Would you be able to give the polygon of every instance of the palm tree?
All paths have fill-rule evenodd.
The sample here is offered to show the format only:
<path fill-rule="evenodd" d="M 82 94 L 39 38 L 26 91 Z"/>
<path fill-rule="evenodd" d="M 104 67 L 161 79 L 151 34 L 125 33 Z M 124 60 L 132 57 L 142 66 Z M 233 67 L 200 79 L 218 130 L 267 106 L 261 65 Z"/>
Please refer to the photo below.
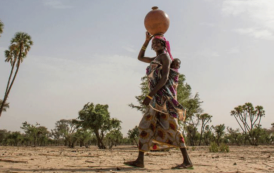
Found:
<path fill-rule="evenodd" d="M 3 111 L 4 111 L 8 110 L 6 109 L 9 108 L 9 103 L 5 103 L 3 107 Z M 3 100 L 0 99 L 0 107 L 2 105 L 3 101 Z"/>
<path fill-rule="evenodd" d="M 3 32 L 4 25 L 0 19 L 0 37 Z"/>
<path fill-rule="evenodd" d="M 15 45 L 11 45 L 9 48 L 9 50 L 6 50 L 5 53 L 5 58 L 6 56 L 5 62 L 10 62 L 11 66 L 12 66 L 10 74 L 6 88 L 5 95 L 7 94 L 9 88 L 10 82 L 10 80 L 12 76 L 16 61 L 17 61 L 18 51 L 18 50 Z"/>
<path fill-rule="evenodd" d="M 30 36 L 26 33 L 22 32 L 17 32 L 19 33 L 16 33 L 14 38 L 11 41 L 11 45 L 9 49 L 5 52 L 6 56 L 6 62 L 10 62 L 12 66 L 12 67 L 9 79 L 7 85 L 3 101 L 3 103 L 0 108 L 0 117 L 3 110 L 3 104 L 4 106 L 7 99 L 11 89 L 14 83 L 16 76 L 17 76 L 20 65 L 23 61 L 30 49 L 33 43 Z M 12 81 L 11 78 L 15 64 L 16 66 L 16 70 L 14 75 L 12 79 Z M 10 79 L 11 80 L 11 84 L 10 81 Z"/>

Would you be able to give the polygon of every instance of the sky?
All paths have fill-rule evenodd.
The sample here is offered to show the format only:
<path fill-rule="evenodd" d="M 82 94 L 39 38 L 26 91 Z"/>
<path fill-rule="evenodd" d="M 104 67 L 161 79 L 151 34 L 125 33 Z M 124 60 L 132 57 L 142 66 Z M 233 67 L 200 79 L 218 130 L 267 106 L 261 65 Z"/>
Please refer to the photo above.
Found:
<path fill-rule="evenodd" d="M 37 122 L 50 130 L 54 128 L 55 122 L 61 119 L 73 119 L 78 117 L 78 113 L 86 103 L 90 102 L 96 104 L 108 104 L 111 117 L 117 118 L 122 121 L 122 131 L 125 136 L 127 131 L 137 125 L 142 117 L 142 113 L 130 108 L 128 104 L 137 102 L 135 97 L 141 93 L 140 87 L 141 79 L 145 74 L 145 70 L 148 64 L 138 61 L 137 56 L 145 40 L 144 18 L 154 5 L 168 14 L 170 21 L 169 29 L 165 34 L 166 39 L 170 41 L 172 56 L 181 59 L 182 63 L 179 72 L 186 76 L 186 81 L 192 88 L 192 94 L 199 93 L 204 112 L 213 116 L 211 125 L 225 124 L 230 127 L 239 128 L 237 122 L 229 113 L 237 106 L 250 102 L 255 106 L 260 105 L 264 107 L 265 115 L 262 119 L 261 123 L 264 128 L 270 128 L 274 120 L 271 116 L 274 114 L 273 102 L 274 98 L 274 67 L 274 48 L 274 0 L 268 0 L 157 0 L 141 0 L 137 1 L 119 0 L 76 0 L 12 0 L 6 1 L 0 0 L 0 19 L 4 24 L 4 31 L 0 38 L 0 98 L 3 98 L 6 85 L 10 71 L 10 64 L 4 62 L 5 58 L 4 54 L 16 32 L 26 32 L 31 36 L 34 43 L 22 64 L 8 99 L 10 107 L 0 118 L 0 129 L 6 129 L 12 131 L 20 131 L 23 121 L 33 124 Z M 148 48 L 145 56 L 155 57 L 155 52 Z"/>

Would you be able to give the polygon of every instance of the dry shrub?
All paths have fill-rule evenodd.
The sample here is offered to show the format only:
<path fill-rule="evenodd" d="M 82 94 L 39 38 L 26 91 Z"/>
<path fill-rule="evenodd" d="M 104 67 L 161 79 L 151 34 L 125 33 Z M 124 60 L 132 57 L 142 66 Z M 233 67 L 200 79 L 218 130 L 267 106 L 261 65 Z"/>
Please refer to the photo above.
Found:
<path fill-rule="evenodd" d="M 209 147 L 209 152 L 218 152 L 219 150 L 218 146 L 215 142 L 211 142 L 210 146 Z"/>
<path fill-rule="evenodd" d="M 221 152 L 229 152 L 229 146 L 223 143 L 222 142 L 219 148 Z"/>

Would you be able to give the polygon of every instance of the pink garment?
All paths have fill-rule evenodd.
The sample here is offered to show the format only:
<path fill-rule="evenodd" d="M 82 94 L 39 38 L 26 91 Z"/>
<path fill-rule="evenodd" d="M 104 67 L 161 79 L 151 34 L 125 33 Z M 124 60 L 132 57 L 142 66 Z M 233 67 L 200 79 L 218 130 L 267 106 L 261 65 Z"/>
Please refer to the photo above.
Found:
<path fill-rule="evenodd" d="M 154 39 L 160 39 L 164 41 L 165 41 L 166 45 L 166 50 L 167 48 L 166 52 L 167 51 L 172 61 L 173 59 L 173 58 L 171 54 L 170 45 L 169 41 L 168 40 L 167 41 L 165 37 L 161 36 L 154 36 L 153 40 Z"/>

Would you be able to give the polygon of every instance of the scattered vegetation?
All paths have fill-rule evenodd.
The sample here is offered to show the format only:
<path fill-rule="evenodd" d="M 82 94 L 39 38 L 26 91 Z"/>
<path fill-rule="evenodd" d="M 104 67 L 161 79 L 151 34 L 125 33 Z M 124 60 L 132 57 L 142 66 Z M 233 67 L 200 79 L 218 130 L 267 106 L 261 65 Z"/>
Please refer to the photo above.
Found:
<path fill-rule="evenodd" d="M 135 143 L 138 148 L 139 131 L 139 130 L 137 126 L 136 125 L 133 129 L 129 130 L 127 134 L 128 134 L 128 138 Z"/>
<path fill-rule="evenodd" d="M 229 146 L 226 144 L 222 143 L 219 148 L 220 151 L 223 152 L 229 152 Z"/>
<path fill-rule="evenodd" d="M 211 142 L 209 148 L 209 152 L 218 152 L 219 150 L 219 148 L 216 142 Z"/>
<path fill-rule="evenodd" d="M 209 152 L 229 152 L 229 146 L 227 144 L 221 143 L 219 147 L 218 144 L 215 142 L 211 142 L 210 146 L 209 147 Z"/>

